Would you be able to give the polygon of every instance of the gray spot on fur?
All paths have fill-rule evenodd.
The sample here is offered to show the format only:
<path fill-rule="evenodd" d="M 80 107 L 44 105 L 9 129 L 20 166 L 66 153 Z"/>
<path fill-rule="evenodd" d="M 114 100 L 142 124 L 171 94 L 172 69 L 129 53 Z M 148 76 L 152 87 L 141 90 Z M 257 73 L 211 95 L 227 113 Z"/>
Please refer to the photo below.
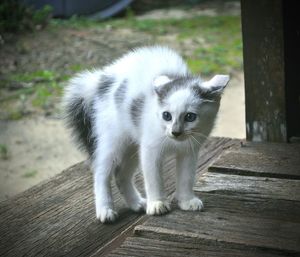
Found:
<path fill-rule="evenodd" d="M 134 99 L 131 104 L 130 109 L 131 118 L 135 126 L 138 126 L 139 122 L 140 122 L 141 116 L 143 109 L 143 108 L 145 101 L 145 97 L 144 95 L 140 95 L 140 96 Z"/>
<path fill-rule="evenodd" d="M 181 77 L 179 78 L 177 77 L 170 82 L 165 84 L 166 85 L 161 86 L 156 89 L 156 94 L 157 92 L 159 102 L 162 104 L 167 97 L 176 91 L 181 89 L 188 88 L 191 86 L 189 85 L 195 81 L 195 78 L 193 77 Z"/>
<path fill-rule="evenodd" d="M 194 86 L 191 88 L 194 93 L 195 96 L 200 98 L 203 99 L 211 101 L 216 101 L 220 100 L 220 95 L 217 91 L 207 90 L 204 89 L 198 86 Z"/>
<path fill-rule="evenodd" d="M 191 88 L 195 96 L 199 97 L 200 98 L 209 98 L 209 92 L 207 90 L 203 90 L 201 87 L 197 86 L 194 86 Z"/>
<path fill-rule="evenodd" d="M 105 96 L 109 91 L 112 86 L 115 82 L 115 80 L 112 76 L 104 75 L 102 76 L 101 76 L 97 93 L 100 98 L 106 97 Z"/>
<path fill-rule="evenodd" d="M 160 104 L 163 104 L 165 99 L 173 93 L 179 90 L 188 88 L 192 91 L 195 96 L 204 99 L 212 101 L 215 101 L 220 100 L 220 95 L 217 90 L 218 89 L 214 90 L 208 90 L 199 86 L 199 78 L 191 76 L 187 76 L 185 77 L 176 77 L 170 82 L 157 88 L 156 87 L 156 91 L 158 98 Z"/>
<path fill-rule="evenodd" d="M 95 149 L 95 139 L 92 133 L 92 127 L 93 119 L 91 114 L 92 112 L 93 106 L 92 102 L 88 107 L 82 98 L 76 98 L 67 104 L 65 111 L 65 117 L 67 124 L 72 130 L 78 142 L 80 148 L 87 151 L 92 158 Z"/>
<path fill-rule="evenodd" d="M 114 99 L 117 106 L 119 108 L 122 104 L 124 100 L 127 90 L 127 80 L 124 80 L 119 86 L 114 94 Z"/>

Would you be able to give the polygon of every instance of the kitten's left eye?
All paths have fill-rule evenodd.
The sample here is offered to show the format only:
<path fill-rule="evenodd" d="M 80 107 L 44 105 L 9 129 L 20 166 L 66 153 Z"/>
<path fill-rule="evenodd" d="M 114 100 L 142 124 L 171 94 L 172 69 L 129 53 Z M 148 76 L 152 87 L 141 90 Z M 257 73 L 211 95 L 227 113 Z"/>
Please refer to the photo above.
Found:
<path fill-rule="evenodd" d="M 184 120 L 188 122 L 192 122 L 196 119 L 197 115 L 194 113 L 187 113 L 184 118 Z"/>

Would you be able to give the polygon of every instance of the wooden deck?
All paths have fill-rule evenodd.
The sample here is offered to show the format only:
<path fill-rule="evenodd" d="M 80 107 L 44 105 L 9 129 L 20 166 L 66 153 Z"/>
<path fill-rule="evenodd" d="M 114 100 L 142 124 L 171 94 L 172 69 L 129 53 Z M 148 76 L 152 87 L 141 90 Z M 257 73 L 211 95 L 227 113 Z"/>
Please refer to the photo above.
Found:
<path fill-rule="evenodd" d="M 124 203 L 114 186 L 113 190 L 117 207 L 120 211 L 120 216 L 116 224 L 104 225 L 95 220 L 92 186 L 92 175 L 85 164 L 81 163 L 70 168 L 52 179 L 0 204 L 0 256 L 231 256 L 300 256 L 300 144 L 260 144 L 250 143 L 242 144 L 237 140 L 222 138 L 210 138 L 200 154 L 197 182 L 194 189 L 204 202 L 205 208 L 204 212 L 184 212 L 173 206 L 172 212 L 165 216 L 153 217 L 134 213 L 124 207 Z M 174 160 L 170 157 L 164 165 L 165 184 L 170 198 L 174 189 Z M 137 184 L 142 188 L 142 178 L 137 175 Z"/>

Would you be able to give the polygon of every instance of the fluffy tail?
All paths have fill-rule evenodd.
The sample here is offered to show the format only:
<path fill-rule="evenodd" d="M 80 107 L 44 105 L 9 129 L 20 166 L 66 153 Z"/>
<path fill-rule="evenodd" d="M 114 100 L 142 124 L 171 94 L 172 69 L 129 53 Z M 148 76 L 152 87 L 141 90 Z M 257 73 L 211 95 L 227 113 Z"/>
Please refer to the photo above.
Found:
<path fill-rule="evenodd" d="M 78 142 L 79 148 L 85 150 L 91 156 L 93 155 L 95 148 L 95 138 L 93 134 L 94 112 L 94 104 L 95 94 L 99 85 L 101 74 L 96 71 L 92 73 L 87 71 L 80 74 L 72 79 L 69 84 L 65 89 L 63 101 L 64 117 L 66 121 L 67 125 L 71 129 L 76 140 Z"/>

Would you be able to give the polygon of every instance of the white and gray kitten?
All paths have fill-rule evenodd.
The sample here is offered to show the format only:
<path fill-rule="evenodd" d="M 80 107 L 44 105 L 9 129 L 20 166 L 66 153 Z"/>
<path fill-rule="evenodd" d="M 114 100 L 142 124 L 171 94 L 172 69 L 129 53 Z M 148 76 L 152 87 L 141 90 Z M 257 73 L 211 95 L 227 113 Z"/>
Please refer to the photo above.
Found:
<path fill-rule="evenodd" d="M 162 162 L 167 154 L 175 154 L 177 159 L 176 176 L 176 190 L 175 194 L 179 207 L 183 210 L 201 210 L 203 206 L 201 200 L 194 195 L 193 188 L 198 153 L 200 146 L 211 131 L 219 108 L 220 96 L 229 79 L 228 75 L 217 75 L 210 80 L 204 82 L 197 76 L 191 75 L 186 64 L 178 54 L 169 48 L 156 46 L 140 48 L 130 52 L 110 65 L 98 70 L 83 72 L 71 80 L 65 91 L 64 104 L 69 126 L 73 128 L 80 144 L 90 155 L 94 172 L 94 186 L 96 213 L 97 218 L 102 222 L 110 222 L 116 220 L 117 214 L 114 208 L 111 190 L 111 177 L 115 176 L 118 187 L 129 207 L 136 212 L 145 209 L 147 214 L 152 215 L 164 214 L 170 210 L 170 205 L 164 192 L 161 174 Z M 147 199 L 142 198 L 135 186 L 133 180 L 133 175 L 139 165 L 143 171 Z"/>

